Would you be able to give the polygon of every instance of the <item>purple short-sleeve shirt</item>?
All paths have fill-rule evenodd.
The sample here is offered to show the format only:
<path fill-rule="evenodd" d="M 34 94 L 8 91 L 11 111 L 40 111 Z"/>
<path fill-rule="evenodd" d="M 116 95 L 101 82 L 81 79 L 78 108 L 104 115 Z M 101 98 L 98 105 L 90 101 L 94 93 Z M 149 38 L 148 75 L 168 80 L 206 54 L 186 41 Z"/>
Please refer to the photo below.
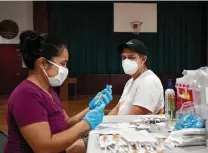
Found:
<path fill-rule="evenodd" d="M 50 96 L 46 93 L 36 85 L 28 80 L 25 80 L 14 90 L 9 99 L 8 106 L 7 125 L 8 123 L 8 141 L 5 148 L 5 153 L 33 153 L 31 148 L 25 140 L 20 132 L 20 128 L 27 125 L 39 122 L 47 121 L 49 123 L 52 135 L 53 134 L 63 131 L 67 129 L 67 122 L 66 122 L 61 101 L 60 102 L 59 98 L 52 88 L 50 90 L 53 100 L 49 97 Z"/>

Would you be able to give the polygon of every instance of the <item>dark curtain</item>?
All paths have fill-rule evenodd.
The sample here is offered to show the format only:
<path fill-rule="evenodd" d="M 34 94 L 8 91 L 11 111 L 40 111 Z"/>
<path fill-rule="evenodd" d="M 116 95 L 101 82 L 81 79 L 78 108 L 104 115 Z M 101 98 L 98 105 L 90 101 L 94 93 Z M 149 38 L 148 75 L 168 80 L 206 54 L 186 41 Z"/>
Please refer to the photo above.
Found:
<path fill-rule="evenodd" d="M 184 69 L 195 69 L 205 65 L 206 55 L 205 48 L 206 28 L 205 23 L 206 23 L 204 2 L 158 2 L 158 33 L 142 33 L 137 36 L 130 33 L 113 33 L 113 2 L 48 2 L 49 22 L 49 32 L 54 34 L 60 37 L 60 39 L 65 39 L 67 40 L 70 53 L 69 67 L 72 74 L 89 74 L 112 73 L 123 73 L 121 65 L 121 59 L 119 53 L 116 52 L 116 46 L 121 43 L 125 42 L 135 37 L 143 41 L 149 47 L 148 67 L 157 72 L 180 72 Z"/>
<path fill-rule="evenodd" d="M 158 63 L 155 65 L 159 66 L 157 68 L 158 71 L 163 71 L 168 72 L 166 71 L 174 72 L 181 71 L 184 69 L 195 69 L 205 65 L 206 61 L 205 57 L 206 53 L 206 29 L 205 25 L 206 21 L 205 14 L 205 7 L 204 3 L 200 2 L 168 2 L 164 3 L 159 3 L 158 8 L 158 46 L 157 48 L 158 52 L 157 56 Z"/>

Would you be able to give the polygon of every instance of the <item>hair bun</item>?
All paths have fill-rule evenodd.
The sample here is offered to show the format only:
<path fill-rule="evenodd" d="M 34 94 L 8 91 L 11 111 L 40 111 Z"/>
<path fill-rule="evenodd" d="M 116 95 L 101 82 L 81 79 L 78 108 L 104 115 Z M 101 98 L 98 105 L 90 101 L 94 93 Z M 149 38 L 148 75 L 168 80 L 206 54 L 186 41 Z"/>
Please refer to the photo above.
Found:
<path fill-rule="evenodd" d="M 35 31 L 29 30 L 25 31 L 20 34 L 19 40 L 20 38 L 20 43 L 24 43 L 26 41 L 30 39 L 36 39 L 34 38 L 38 37 L 38 35 Z"/>
<path fill-rule="evenodd" d="M 48 38 L 48 34 L 46 33 L 41 33 L 39 36 L 40 39 L 43 40 L 47 40 Z"/>
<path fill-rule="evenodd" d="M 19 40 L 20 38 L 20 43 L 18 47 L 23 56 L 25 55 L 23 54 L 32 55 L 38 56 L 42 50 L 42 41 L 44 41 L 44 39 L 35 32 L 31 30 L 29 30 L 22 32 L 20 35 Z"/>

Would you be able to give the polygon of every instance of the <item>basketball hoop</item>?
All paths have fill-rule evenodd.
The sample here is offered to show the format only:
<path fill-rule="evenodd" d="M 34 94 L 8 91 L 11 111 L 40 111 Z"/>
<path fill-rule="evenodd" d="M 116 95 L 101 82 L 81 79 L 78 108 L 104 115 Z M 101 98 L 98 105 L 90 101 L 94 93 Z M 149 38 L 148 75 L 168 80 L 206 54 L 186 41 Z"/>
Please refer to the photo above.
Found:
<path fill-rule="evenodd" d="M 131 21 L 132 30 L 133 28 L 133 33 L 136 35 L 138 35 L 141 29 L 143 22 L 139 21 L 133 21 L 132 23 Z"/>

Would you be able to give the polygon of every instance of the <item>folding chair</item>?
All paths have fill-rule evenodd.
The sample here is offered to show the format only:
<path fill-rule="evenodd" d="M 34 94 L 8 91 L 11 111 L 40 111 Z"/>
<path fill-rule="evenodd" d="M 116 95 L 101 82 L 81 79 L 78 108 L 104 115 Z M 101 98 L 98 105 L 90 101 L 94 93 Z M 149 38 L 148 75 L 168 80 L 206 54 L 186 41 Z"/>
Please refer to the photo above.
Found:
<path fill-rule="evenodd" d="M 6 134 L 4 132 L 0 131 L 0 153 L 4 153 L 5 143 L 6 145 L 7 139 L 8 139 Z"/>

